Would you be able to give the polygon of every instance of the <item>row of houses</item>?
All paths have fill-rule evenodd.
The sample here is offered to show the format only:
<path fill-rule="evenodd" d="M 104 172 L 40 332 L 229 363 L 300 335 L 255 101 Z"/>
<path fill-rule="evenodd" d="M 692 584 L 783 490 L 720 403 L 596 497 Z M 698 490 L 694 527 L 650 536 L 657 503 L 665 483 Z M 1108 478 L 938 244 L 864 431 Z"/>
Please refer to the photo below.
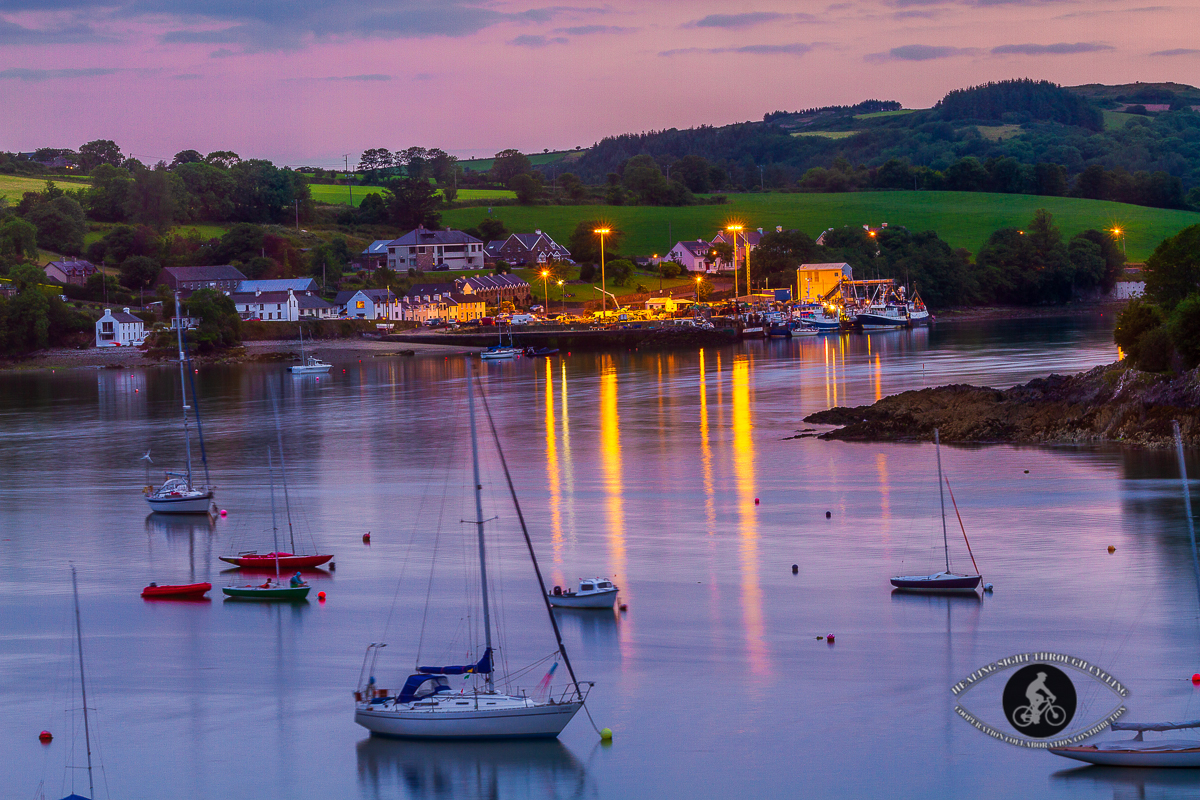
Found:
<path fill-rule="evenodd" d="M 368 269 L 387 268 L 394 271 L 417 269 L 424 271 L 462 270 L 490 268 L 502 260 L 511 265 L 532 267 L 554 261 L 570 261 L 571 252 L 539 229 L 531 233 L 513 233 L 506 239 L 486 242 L 457 229 L 434 231 L 421 227 L 396 239 L 374 241 L 360 254 L 359 263 Z"/>

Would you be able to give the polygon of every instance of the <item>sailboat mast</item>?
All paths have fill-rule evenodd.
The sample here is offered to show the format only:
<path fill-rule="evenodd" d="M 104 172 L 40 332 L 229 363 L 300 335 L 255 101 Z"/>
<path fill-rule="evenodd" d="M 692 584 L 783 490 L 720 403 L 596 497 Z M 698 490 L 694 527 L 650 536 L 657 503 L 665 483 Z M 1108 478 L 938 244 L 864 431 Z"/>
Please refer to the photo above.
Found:
<path fill-rule="evenodd" d="M 484 531 L 484 522 L 482 514 L 481 488 L 473 386 L 473 370 L 468 368 L 467 380 L 473 474 L 475 491 L 476 519 L 480 565 L 485 636 L 485 653 L 490 653 L 492 649 L 489 600 L 486 566 L 486 557 Z M 489 692 L 493 689 L 492 672 L 487 672 L 486 683 Z"/>
<path fill-rule="evenodd" d="M 185 355 L 182 338 L 182 327 L 179 292 L 175 292 L 175 322 L 177 330 L 177 337 L 179 356 L 183 418 L 185 437 L 186 467 L 186 478 L 188 490 L 192 490 L 192 469 L 190 445 L 190 434 L 188 420 L 188 412 L 190 408 L 187 401 L 187 385 L 185 377 Z"/>
<path fill-rule="evenodd" d="M 73 565 L 71 569 L 76 622 L 77 643 L 81 684 L 81 695 L 82 699 L 89 786 L 89 797 L 95 797 L 92 766 L 90 740 L 90 727 L 88 717 L 88 708 L 82 644 L 80 609 L 78 594 L 76 571 Z"/>
<path fill-rule="evenodd" d="M 1197 555 L 1196 540 L 1193 518 L 1190 499 L 1190 495 L 1180 428 L 1178 421 L 1173 420 L 1173 430 L 1181 479 L 1187 523 L 1198 592 L 1200 592 L 1200 559 Z"/>
<path fill-rule="evenodd" d="M 274 490 L 273 469 L 273 463 L 271 450 L 268 446 L 268 458 L 270 489 L 270 496 L 272 516 L 273 544 L 276 576 L 278 582 L 280 577 L 278 537 L 278 532 L 276 520 L 276 511 Z"/>
<path fill-rule="evenodd" d="M 939 495 L 941 506 L 941 512 L 946 569 L 946 573 L 950 571 L 950 566 L 948 552 L 948 539 L 945 508 L 942 470 L 940 458 L 940 448 L 939 433 L 936 427 L 934 431 L 935 443 L 935 450 L 937 459 Z"/>
<path fill-rule="evenodd" d="M 286 474 L 286 469 L 283 451 L 281 428 L 279 416 L 278 407 L 274 408 L 277 431 L 277 438 L 280 451 L 281 471 L 281 475 L 285 497 L 285 509 L 288 526 L 290 544 L 292 554 L 296 553 L 294 538 L 294 530 L 292 520 L 290 513 L 290 499 Z"/>

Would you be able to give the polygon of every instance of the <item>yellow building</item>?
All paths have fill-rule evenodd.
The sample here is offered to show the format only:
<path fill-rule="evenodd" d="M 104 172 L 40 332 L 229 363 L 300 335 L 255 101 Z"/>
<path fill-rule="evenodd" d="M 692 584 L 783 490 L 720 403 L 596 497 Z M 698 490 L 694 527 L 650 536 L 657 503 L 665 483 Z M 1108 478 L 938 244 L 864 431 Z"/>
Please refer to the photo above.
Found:
<path fill-rule="evenodd" d="M 852 269 L 848 263 L 817 263 L 815 264 L 802 264 L 797 270 L 797 286 L 796 297 L 797 301 L 807 303 L 816 302 L 834 290 L 842 280 L 853 280 Z"/>

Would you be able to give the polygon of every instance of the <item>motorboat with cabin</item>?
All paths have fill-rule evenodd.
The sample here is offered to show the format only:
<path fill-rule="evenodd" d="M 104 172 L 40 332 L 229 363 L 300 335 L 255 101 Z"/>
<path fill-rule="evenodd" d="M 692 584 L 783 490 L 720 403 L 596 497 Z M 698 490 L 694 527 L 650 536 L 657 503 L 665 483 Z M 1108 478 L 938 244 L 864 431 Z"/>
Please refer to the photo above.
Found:
<path fill-rule="evenodd" d="M 612 609 L 619 590 L 608 578 L 595 577 L 597 578 L 580 579 L 577 591 L 564 590 L 561 586 L 556 586 L 547 595 L 550 605 L 562 608 Z"/>

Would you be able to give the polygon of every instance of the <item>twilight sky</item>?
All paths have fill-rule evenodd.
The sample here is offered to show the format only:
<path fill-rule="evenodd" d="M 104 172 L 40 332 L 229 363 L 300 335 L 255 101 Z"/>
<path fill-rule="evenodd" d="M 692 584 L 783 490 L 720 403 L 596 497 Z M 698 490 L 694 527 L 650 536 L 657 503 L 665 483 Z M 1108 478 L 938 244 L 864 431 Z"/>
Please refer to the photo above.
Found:
<path fill-rule="evenodd" d="M 1200 5 L 1146 5 L 1153 0 L 864 0 L 830 4 L 760 0 L 730 4 L 698 0 L 584 0 L 569 6 L 528 0 L 0 0 L 0 151 L 77 146 L 94 138 L 110 138 L 148 164 L 190 147 L 204 152 L 225 149 L 286 164 L 338 165 L 369 147 L 439 146 L 463 158 L 514 146 L 527 152 L 583 146 L 614 133 L 761 119 L 764 113 L 874 98 L 898 100 L 908 107 L 927 107 L 951 89 L 996 79 L 1030 77 L 1063 83 L 1165 81 L 1200 84 Z"/>

